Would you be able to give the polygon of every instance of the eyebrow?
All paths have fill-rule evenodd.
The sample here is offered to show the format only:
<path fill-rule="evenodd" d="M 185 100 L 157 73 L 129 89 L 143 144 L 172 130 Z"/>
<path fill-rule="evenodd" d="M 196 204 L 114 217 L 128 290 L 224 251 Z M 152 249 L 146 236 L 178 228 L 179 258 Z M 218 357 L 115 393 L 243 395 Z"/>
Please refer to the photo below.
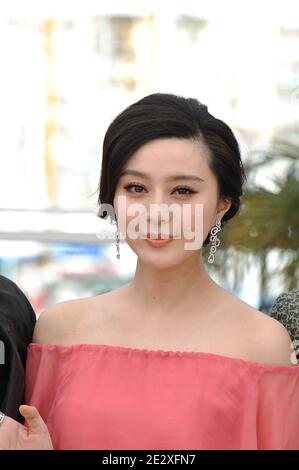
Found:
<path fill-rule="evenodd" d="M 203 179 L 199 177 L 194 175 L 183 174 L 181 175 L 176 175 L 166 178 L 166 181 L 188 180 L 191 180 L 199 182 L 204 182 L 204 180 Z M 134 170 L 124 170 L 120 175 L 120 177 L 127 175 L 129 175 L 138 176 L 148 180 L 150 179 L 149 176 L 141 172 Z"/>

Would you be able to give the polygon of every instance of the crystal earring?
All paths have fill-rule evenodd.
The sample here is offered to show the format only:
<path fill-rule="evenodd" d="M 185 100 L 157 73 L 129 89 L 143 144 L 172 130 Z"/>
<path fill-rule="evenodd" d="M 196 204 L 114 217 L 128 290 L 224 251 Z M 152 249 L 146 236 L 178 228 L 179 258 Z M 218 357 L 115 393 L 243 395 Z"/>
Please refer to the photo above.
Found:
<path fill-rule="evenodd" d="M 216 252 L 217 247 L 219 247 L 220 243 L 220 239 L 218 238 L 216 234 L 221 230 L 221 221 L 219 218 L 216 222 L 215 226 L 211 229 L 211 231 L 209 239 L 211 243 L 211 246 L 208 258 L 208 262 L 211 263 L 215 262 L 214 261 L 214 255 Z"/>
<path fill-rule="evenodd" d="M 117 226 L 115 234 L 116 236 L 116 247 L 117 253 L 116 255 L 117 259 L 120 259 L 120 249 L 119 244 L 120 236 L 119 238 L 120 232 L 118 226 Z"/>

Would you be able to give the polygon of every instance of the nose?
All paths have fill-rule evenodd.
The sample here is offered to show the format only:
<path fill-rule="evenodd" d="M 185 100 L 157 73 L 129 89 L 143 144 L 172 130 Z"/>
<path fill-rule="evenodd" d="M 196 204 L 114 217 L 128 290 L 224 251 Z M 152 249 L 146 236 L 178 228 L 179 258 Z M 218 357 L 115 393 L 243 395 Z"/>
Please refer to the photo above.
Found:
<path fill-rule="evenodd" d="M 166 200 L 163 190 L 158 188 L 154 191 L 153 191 L 151 196 L 149 199 L 150 204 L 156 204 L 158 205 L 165 204 Z"/>
<path fill-rule="evenodd" d="M 164 222 L 169 222 L 169 207 L 166 200 L 165 196 L 162 190 L 157 190 L 153 193 L 153 197 L 149 199 L 149 204 L 147 209 L 148 211 L 148 223 L 152 220 L 159 225 Z"/>

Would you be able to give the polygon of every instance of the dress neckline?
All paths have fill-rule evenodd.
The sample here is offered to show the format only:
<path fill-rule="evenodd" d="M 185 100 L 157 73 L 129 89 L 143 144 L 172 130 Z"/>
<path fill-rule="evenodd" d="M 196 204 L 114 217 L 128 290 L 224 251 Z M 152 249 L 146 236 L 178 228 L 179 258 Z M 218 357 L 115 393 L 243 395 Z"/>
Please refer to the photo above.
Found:
<path fill-rule="evenodd" d="M 211 352 L 197 351 L 190 351 L 170 350 L 142 348 L 98 343 L 79 343 L 67 345 L 59 344 L 37 343 L 32 342 L 28 345 L 28 349 L 38 349 L 57 350 L 66 353 L 74 351 L 91 350 L 102 350 L 113 351 L 118 353 L 135 354 L 149 356 L 163 357 L 198 358 L 220 362 L 224 362 L 242 366 L 250 367 L 254 369 L 265 370 L 276 372 L 281 372 L 292 373 L 296 370 L 299 375 L 299 367 L 295 367 L 299 364 L 294 364 L 293 366 L 269 364 L 265 364 L 246 359 L 233 357 Z"/>

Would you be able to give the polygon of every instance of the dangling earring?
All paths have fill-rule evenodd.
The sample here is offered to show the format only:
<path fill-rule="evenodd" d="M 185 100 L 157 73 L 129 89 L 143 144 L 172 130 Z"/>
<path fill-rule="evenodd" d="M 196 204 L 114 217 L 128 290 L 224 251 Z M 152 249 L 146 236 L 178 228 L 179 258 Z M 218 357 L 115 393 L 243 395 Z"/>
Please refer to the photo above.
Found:
<path fill-rule="evenodd" d="M 214 255 L 216 251 L 216 248 L 219 247 L 220 243 L 220 239 L 218 238 L 216 234 L 221 230 L 221 221 L 219 218 L 216 222 L 215 226 L 211 229 L 211 233 L 209 239 L 211 243 L 211 246 L 208 258 L 208 262 L 211 263 L 215 262 L 214 261 Z"/>
<path fill-rule="evenodd" d="M 118 226 L 117 226 L 115 234 L 116 236 L 116 247 L 117 253 L 116 255 L 117 259 L 120 259 L 120 253 L 119 240 L 120 240 L 119 236 L 120 234 Z"/>
<path fill-rule="evenodd" d="M 117 259 L 120 259 L 120 249 L 119 244 L 120 236 L 120 232 L 118 227 L 116 218 L 113 219 L 109 221 L 113 226 L 115 223 L 116 227 L 115 235 L 116 239 L 116 249 L 117 253 L 116 255 Z"/>

